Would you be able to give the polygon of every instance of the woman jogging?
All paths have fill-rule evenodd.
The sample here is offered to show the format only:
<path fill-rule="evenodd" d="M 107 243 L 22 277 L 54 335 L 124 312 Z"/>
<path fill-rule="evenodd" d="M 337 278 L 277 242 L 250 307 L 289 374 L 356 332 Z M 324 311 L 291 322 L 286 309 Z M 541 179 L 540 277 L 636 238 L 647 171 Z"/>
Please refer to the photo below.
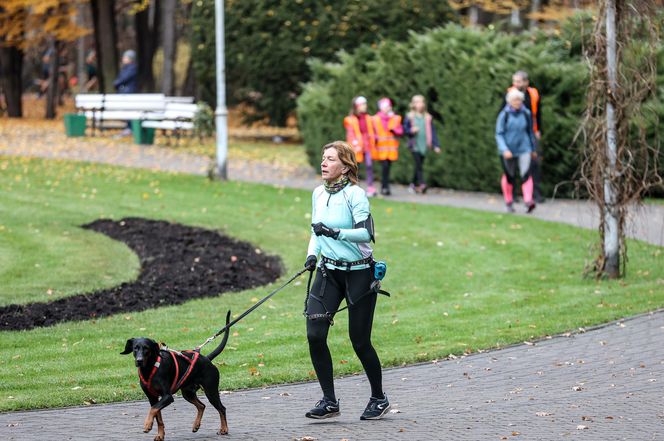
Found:
<path fill-rule="evenodd" d="M 372 323 L 377 299 L 374 283 L 372 250 L 369 244 L 374 239 L 373 226 L 368 199 L 358 184 L 358 168 L 353 149 L 346 142 L 336 141 L 323 146 L 321 169 L 323 184 L 314 190 L 312 198 L 312 230 L 305 267 L 313 271 L 317 267 L 316 275 L 305 304 L 305 315 L 307 319 L 307 335 L 312 362 L 324 396 L 305 416 L 309 418 L 322 419 L 340 415 L 339 402 L 335 394 L 333 378 L 333 363 L 327 343 L 327 336 L 335 314 L 345 298 L 348 307 L 349 334 L 354 350 L 363 366 L 371 386 L 371 397 L 360 420 L 380 419 L 391 407 L 382 389 L 382 373 L 380 361 L 371 342 Z M 320 262 L 317 266 L 317 257 L 320 253 Z"/>
<path fill-rule="evenodd" d="M 535 150 L 536 143 L 530 111 L 524 105 L 524 93 L 516 89 L 510 89 L 506 96 L 507 104 L 499 114 L 497 119 L 495 136 L 504 172 L 501 178 L 501 187 L 508 212 L 514 212 L 513 203 L 513 187 L 515 183 L 517 164 L 522 184 L 522 193 L 528 214 L 536 208 L 533 199 L 533 182 L 530 169 L 532 156 L 536 155 Z"/>
<path fill-rule="evenodd" d="M 366 98 L 362 96 L 358 96 L 353 99 L 351 111 L 349 115 L 345 117 L 343 123 L 346 130 L 346 141 L 352 148 L 355 153 L 356 159 L 358 163 L 364 163 L 366 167 L 367 193 L 369 197 L 375 196 L 376 192 L 374 185 L 373 166 L 373 157 L 377 155 L 376 150 L 376 134 L 373 118 L 367 113 L 368 107 Z"/>
<path fill-rule="evenodd" d="M 414 160 L 415 166 L 413 179 L 410 185 L 409 190 L 414 193 L 425 193 L 426 187 L 423 171 L 423 166 L 425 157 L 428 151 L 433 149 L 438 154 L 441 152 L 440 145 L 434 125 L 432 116 L 427 111 L 425 98 L 421 95 L 416 95 L 411 98 L 410 109 L 404 120 L 404 131 L 409 136 L 408 146 L 412 153 Z"/>

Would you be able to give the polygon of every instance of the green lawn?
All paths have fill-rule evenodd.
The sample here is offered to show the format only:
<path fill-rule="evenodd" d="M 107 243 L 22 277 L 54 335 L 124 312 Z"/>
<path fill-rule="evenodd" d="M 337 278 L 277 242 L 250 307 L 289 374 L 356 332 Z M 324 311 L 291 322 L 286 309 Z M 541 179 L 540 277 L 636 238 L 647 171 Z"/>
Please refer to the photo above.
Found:
<path fill-rule="evenodd" d="M 376 256 L 389 264 L 385 286 L 393 298 L 380 298 L 375 323 L 375 343 L 385 365 L 391 366 L 505 345 L 574 329 L 664 306 L 664 260 L 661 249 L 630 240 L 629 278 L 619 282 L 600 282 L 583 279 L 581 274 L 594 233 L 564 225 L 492 213 L 376 200 L 372 202 L 378 230 Z M 159 173 L 87 164 L 0 157 L 0 302 L 41 300 L 118 283 L 136 276 L 137 260 L 123 245 L 76 227 L 101 217 L 143 216 L 220 229 L 282 257 L 289 275 L 300 269 L 307 252 L 310 193 L 241 183 L 213 183 L 201 177 Z M 148 311 L 21 332 L 0 332 L 0 411 L 81 404 L 93 398 L 97 403 L 142 398 L 131 358 L 118 355 L 128 337 L 150 336 L 175 348 L 192 348 L 221 326 L 226 308 L 238 315 L 274 286 Z M 305 279 L 299 285 L 288 288 L 234 328 L 227 350 L 217 359 L 221 364 L 223 390 L 313 378 L 301 314 Z M 347 338 L 346 314 L 341 313 L 330 337 L 337 374 L 348 374 L 362 370 Z"/>

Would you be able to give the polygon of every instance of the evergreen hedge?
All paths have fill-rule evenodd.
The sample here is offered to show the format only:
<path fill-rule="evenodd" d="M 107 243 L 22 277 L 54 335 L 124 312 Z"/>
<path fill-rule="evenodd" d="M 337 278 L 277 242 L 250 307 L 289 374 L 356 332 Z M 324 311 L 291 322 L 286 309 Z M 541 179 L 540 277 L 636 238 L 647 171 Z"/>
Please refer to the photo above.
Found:
<path fill-rule="evenodd" d="M 410 96 L 420 93 L 427 97 L 429 111 L 433 114 L 443 153 L 426 157 L 425 174 L 429 185 L 472 191 L 497 191 L 501 172 L 494 135 L 496 118 L 513 72 L 520 68 L 529 72 L 531 84 L 539 89 L 542 96 L 543 191 L 550 195 L 555 185 L 571 180 L 577 170 L 579 147 L 574 139 L 584 107 L 584 93 L 587 81 L 587 68 L 581 57 L 581 31 L 593 28 L 581 26 L 582 20 L 578 19 L 565 27 L 559 36 L 553 37 L 537 34 L 512 35 L 491 30 L 477 30 L 450 25 L 421 34 L 412 33 L 405 42 L 384 41 L 375 48 L 363 46 L 351 54 L 342 52 L 337 63 L 311 62 L 313 80 L 306 85 L 298 101 L 298 115 L 300 127 L 312 165 L 319 164 L 320 146 L 331 140 L 345 138 L 341 119 L 348 113 L 352 97 L 359 94 L 367 96 L 375 111 L 375 100 L 384 95 L 392 97 L 397 112 L 403 114 L 407 111 Z M 392 176 L 398 182 L 409 183 L 412 172 L 412 161 L 403 141 L 400 158 L 394 166 Z M 558 190 L 567 195 L 573 190 L 572 185 L 562 186 Z"/>
<path fill-rule="evenodd" d="M 317 0 L 226 0 L 225 5 L 227 87 L 229 103 L 249 102 L 257 112 L 256 116 L 260 118 L 267 116 L 272 123 L 283 125 L 294 108 L 303 83 L 311 79 L 307 61 L 311 56 L 331 61 L 340 48 L 353 49 L 362 44 L 370 44 L 386 39 L 403 40 L 407 38 L 409 30 L 425 30 L 457 19 L 456 14 L 446 1 L 414 0 L 387 1 L 381 0 L 339 0 L 325 2 Z M 202 89 L 202 98 L 214 106 L 215 69 L 214 0 L 194 0 L 192 12 L 192 45 L 197 83 Z"/>

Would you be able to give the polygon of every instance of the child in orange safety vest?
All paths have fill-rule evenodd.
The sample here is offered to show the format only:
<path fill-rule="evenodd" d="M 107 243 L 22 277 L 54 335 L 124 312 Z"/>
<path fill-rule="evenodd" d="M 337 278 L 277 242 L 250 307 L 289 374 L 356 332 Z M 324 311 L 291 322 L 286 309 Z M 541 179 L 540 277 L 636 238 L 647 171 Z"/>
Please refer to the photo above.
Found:
<path fill-rule="evenodd" d="M 391 163 L 398 159 L 399 137 L 403 135 L 402 118 L 394 113 L 392 107 L 392 102 L 388 97 L 383 97 L 378 102 L 379 112 L 373 116 L 376 133 L 376 154 L 372 159 L 381 161 L 382 167 L 381 194 L 387 196 L 391 194 L 390 185 L 390 173 Z"/>
<path fill-rule="evenodd" d="M 364 163 L 366 168 L 367 190 L 367 196 L 371 197 L 375 196 L 376 192 L 374 185 L 373 166 L 372 160 L 376 153 L 376 136 L 374 124 L 374 120 L 367 112 L 367 101 L 365 97 L 361 96 L 356 96 L 352 102 L 352 108 L 350 114 L 344 118 L 343 123 L 346 130 L 346 140 L 354 150 L 358 164 Z"/>

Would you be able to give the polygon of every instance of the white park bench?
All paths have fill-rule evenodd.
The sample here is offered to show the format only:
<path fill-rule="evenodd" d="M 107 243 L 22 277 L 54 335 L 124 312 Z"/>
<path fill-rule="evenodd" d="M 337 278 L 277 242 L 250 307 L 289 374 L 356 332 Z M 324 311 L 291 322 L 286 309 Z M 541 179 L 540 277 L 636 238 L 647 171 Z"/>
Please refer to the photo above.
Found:
<path fill-rule="evenodd" d="M 193 103 L 171 102 L 167 102 L 164 111 L 161 115 L 153 114 L 148 114 L 142 121 L 142 127 L 160 130 L 167 136 L 175 136 L 178 142 L 183 132 L 191 132 L 194 128 L 194 124 L 193 120 L 198 110 L 198 105 Z"/>
<path fill-rule="evenodd" d="M 194 130 L 193 120 L 197 107 L 193 97 L 182 97 L 166 96 L 162 94 L 78 94 L 75 98 L 75 105 L 79 113 L 83 115 L 90 121 L 93 134 L 97 129 L 114 128 L 124 128 L 125 121 L 138 120 L 155 123 L 155 129 L 169 130 L 178 136 L 184 131 Z"/>
<path fill-rule="evenodd" d="M 120 121 L 139 120 L 149 117 L 159 117 L 163 114 L 166 104 L 166 97 L 162 94 L 78 94 L 75 98 L 75 105 L 79 113 L 85 115 L 87 120 L 91 121 L 93 135 L 96 129 L 112 128 L 122 127 L 116 123 Z"/>

